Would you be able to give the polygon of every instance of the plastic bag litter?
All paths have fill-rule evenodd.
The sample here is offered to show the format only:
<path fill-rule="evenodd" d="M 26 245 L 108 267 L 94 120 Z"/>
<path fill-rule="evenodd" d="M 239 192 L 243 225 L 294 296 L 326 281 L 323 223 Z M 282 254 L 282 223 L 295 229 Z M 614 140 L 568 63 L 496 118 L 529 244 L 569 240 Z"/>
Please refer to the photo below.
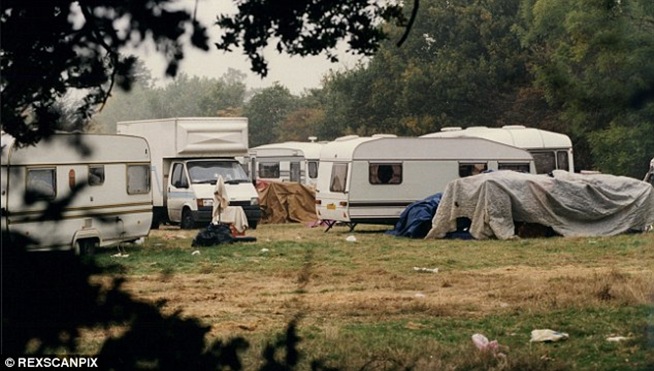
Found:
<path fill-rule="evenodd" d="M 487 337 L 481 334 L 477 333 L 472 336 L 472 340 L 475 345 L 479 350 L 484 351 L 490 351 L 495 352 L 499 349 L 499 345 L 497 340 L 489 341 Z"/>
<path fill-rule="evenodd" d="M 417 272 L 426 273 L 438 273 L 439 269 L 437 268 L 431 268 L 417 267 L 413 267 L 413 270 Z"/>
<path fill-rule="evenodd" d="M 356 242 L 357 240 L 355 236 L 351 235 L 346 238 L 347 243 L 348 242 Z"/>
<path fill-rule="evenodd" d="M 548 329 L 538 329 L 533 331 L 532 329 L 530 342 L 554 342 L 567 339 L 569 338 L 569 334 Z"/>

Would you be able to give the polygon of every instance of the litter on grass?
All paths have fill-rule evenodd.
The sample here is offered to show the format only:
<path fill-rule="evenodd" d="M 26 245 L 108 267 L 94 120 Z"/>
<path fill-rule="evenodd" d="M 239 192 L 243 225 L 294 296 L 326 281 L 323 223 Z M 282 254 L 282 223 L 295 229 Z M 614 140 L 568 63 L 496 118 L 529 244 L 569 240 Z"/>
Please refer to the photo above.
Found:
<path fill-rule="evenodd" d="M 556 342 L 562 340 L 568 339 L 570 337 L 567 333 L 555 331 L 550 329 L 539 329 L 531 331 L 531 337 L 530 342 Z"/>
<path fill-rule="evenodd" d="M 438 273 L 438 268 L 433 268 L 417 267 L 413 267 L 413 270 L 417 272 L 426 273 Z"/>
<path fill-rule="evenodd" d="M 499 348 L 499 343 L 495 340 L 491 341 L 485 336 L 481 334 L 477 333 L 472 336 L 472 340 L 475 346 L 481 351 L 486 351 L 497 352 Z"/>

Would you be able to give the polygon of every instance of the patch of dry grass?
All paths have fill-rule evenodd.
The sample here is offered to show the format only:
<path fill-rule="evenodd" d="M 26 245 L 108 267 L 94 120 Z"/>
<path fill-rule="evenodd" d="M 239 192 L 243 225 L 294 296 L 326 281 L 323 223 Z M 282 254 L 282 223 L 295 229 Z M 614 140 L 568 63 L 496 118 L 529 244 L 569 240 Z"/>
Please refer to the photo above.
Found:
<path fill-rule="evenodd" d="M 546 315 L 550 312 L 592 308 L 633 307 L 654 303 L 654 234 L 575 239 L 556 238 L 509 241 L 479 241 L 413 240 L 392 237 L 380 233 L 386 227 L 364 226 L 353 233 L 358 242 L 351 243 L 344 240 L 351 233 L 337 228 L 325 234 L 321 228 L 309 228 L 299 225 L 263 225 L 247 234 L 258 238 L 256 243 L 215 247 L 214 251 L 204 249 L 196 267 L 185 273 L 132 274 L 128 268 L 124 288 L 138 299 L 153 303 L 165 301 L 164 312 L 181 311 L 184 315 L 198 318 L 211 327 L 210 338 L 245 337 L 263 339 L 282 329 L 301 313 L 301 326 L 320 334 L 320 340 L 311 342 L 312 351 L 327 357 L 332 353 L 360 355 L 348 361 L 357 363 L 357 369 L 401 369 L 409 365 L 417 369 L 447 369 L 453 360 L 443 360 L 443 344 L 424 342 L 413 351 L 392 347 L 384 351 L 367 352 L 364 345 L 348 344 L 348 328 L 362 324 L 403 323 L 402 332 L 417 333 L 424 331 L 424 322 L 436 318 L 448 318 L 457 321 L 516 315 Z M 197 232 L 166 229 L 152 232 L 148 244 L 135 254 L 151 255 L 156 261 L 156 251 L 182 251 L 185 255 L 191 252 L 190 242 Z M 506 361 L 463 357 L 454 363 L 465 369 L 484 364 L 496 369 L 540 369 L 529 354 L 519 354 Z M 438 273 L 419 273 L 414 267 L 440 268 Z M 109 282 L 110 276 L 96 277 L 99 282 Z M 550 361 L 548 369 L 558 369 L 558 363 Z M 433 355 L 425 355 L 426 349 L 434 349 Z M 252 353 L 260 348 L 253 344 Z M 461 346 L 470 351 L 468 344 Z"/>

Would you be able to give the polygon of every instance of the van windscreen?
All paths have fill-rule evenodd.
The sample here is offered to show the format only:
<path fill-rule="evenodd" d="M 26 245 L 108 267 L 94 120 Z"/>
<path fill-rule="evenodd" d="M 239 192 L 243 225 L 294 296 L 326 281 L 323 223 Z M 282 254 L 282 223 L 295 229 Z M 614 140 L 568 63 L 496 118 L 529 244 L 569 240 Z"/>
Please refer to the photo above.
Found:
<path fill-rule="evenodd" d="M 232 183 L 249 182 L 248 177 L 241 165 L 235 161 L 198 161 L 188 162 L 187 166 L 189 175 L 193 184 L 207 183 L 212 184 L 216 184 L 218 176 L 221 175 L 226 183 Z"/>

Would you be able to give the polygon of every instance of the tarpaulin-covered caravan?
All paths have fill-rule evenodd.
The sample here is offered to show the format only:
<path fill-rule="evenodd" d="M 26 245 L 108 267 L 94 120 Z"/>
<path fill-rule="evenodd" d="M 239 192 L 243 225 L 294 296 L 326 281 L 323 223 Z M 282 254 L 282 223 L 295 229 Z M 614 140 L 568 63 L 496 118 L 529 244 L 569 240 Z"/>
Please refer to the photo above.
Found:
<path fill-rule="evenodd" d="M 457 218 L 467 218 L 471 219 L 470 234 L 477 239 L 491 238 L 508 239 L 515 235 L 515 221 L 538 224 L 552 228 L 557 233 L 564 236 L 607 236 L 620 234 L 634 230 L 639 231 L 654 223 L 654 187 L 647 183 L 633 178 L 601 174 L 578 174 L 555 170 L 553 176 L 526 174 L 509 171 L 502 171 L 453 180 L 447 186 L 432 222 L 432 228 L 425 238 L 442 238 L 457 229 Z"/>

